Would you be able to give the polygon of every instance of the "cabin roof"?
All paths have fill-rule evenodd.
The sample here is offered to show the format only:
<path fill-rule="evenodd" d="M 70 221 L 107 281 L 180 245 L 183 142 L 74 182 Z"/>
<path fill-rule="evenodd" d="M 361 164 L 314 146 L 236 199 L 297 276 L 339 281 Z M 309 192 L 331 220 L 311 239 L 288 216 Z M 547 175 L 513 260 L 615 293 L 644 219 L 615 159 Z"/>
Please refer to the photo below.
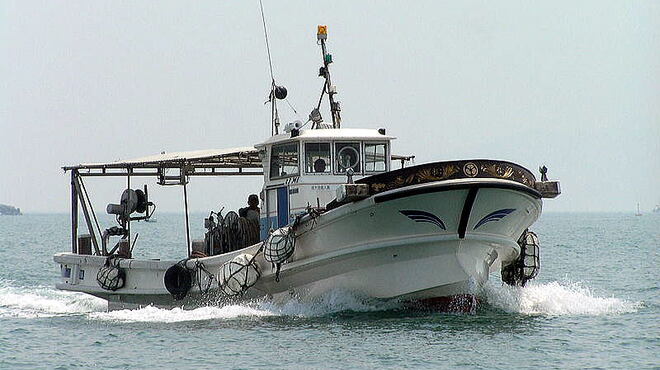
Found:
<path fill-rule="evenodd" d="M 340 128 L 342 129 L 305 129 L 300 131 L 299 135 L 292 139 L 299 140 L 317 139 L 322 140 L 390 140 L 396 138 L 393 136 L 380 134 L 377 129 Z M 286 133 L 273 136 L 264 142 L 256 145 L 256 147 L 260 147 L 271 144 L 291 140 L 291 133 Z"/>
<path fill-rule="evenodd" d="M 166 153 L 109 162 L 87 163 L 62 167 L 65 171 L 74 170 L 85 170 L 86 175 L 124 175 L 141 173 L 143 175 L 158 175 L 163 169 L 172 168 L 186 169 L 186 174 L 211 175 L 234 174 L 257 175 L 263 172 L 243 172 L 242 169 L 263 169 L 261 158 L 259 156 L 259 149 L 270 144 L 292 140 L 292 139 L 290 133 L 273 136 L 264 142 L 253 147 L 242 147 L 223 149 L 213 149 Z M 382 141 L 394 139 L 394 136 L 384 135 L 373 129 L 348 129 L 313 129 L 301 130 L 299 135 L 293 140 L 315 140 L 378 140 Z M 411 160 L 414 156 L 391 155 L 392 160 Z M 238 173 L 222 171 L 222 169 L 236 169 Z M 139 172 L 130 172 L 134 169 L 144 169 Z"/>

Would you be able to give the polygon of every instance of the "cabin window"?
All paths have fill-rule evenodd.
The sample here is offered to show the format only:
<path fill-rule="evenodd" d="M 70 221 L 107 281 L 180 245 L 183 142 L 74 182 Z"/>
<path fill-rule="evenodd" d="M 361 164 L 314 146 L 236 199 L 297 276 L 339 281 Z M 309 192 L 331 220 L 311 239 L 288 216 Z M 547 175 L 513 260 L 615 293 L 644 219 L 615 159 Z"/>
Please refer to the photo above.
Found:
<path fill-rule="evenodd" d="M 336 143 L 335 146 L 336 170 L 337 173 L 345 173 L 350 167 L 356 173 L 361 173 L 360 158 L 361 158 L 360 151 L 360 145 L 359 141 L 354 143 Z"/>
<path fill-rule="evenodd" d="M 330 143 L 305 143 L 305 171 L 308 173 L 330 173 L 331 171 Z"/>
<path fill-rule="evenodd" d="M 365 172 L 382 172 L 386 171 L 386 143 L 365 143 Z"/>
<path fill-rule="evenodd" d="M 271 150 L 270 167 L 270 177 L 271 179 L 295 175 L 299 175 L 298 156 L 298 145 L 297 141 L 292 143 L 273 145 Z"/>

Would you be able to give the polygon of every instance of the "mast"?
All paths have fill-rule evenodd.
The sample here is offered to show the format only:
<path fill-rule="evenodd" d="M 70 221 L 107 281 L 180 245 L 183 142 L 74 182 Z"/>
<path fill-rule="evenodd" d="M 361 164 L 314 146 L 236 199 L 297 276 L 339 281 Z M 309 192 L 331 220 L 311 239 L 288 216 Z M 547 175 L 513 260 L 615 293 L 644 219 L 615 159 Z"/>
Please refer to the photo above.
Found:
<path fill-rule="evenodd" d="M 263 7 L 262 1 L 260 0 L 260 8 L 265 40 L 269 65 L 269 68 L 271 80 L 271 84 L 268 101 L 265 103 L 271 103 L 271 135 L 275 135 L 279 134 L 279 126 L 280 124 L 278 110 L 276 101 L 285 99 L 287 95 L 286 87 L 277 85 L 274 76 L 273 68 L 267 29 Z"/>
<path fill-rule="evenodd" d="M 329 64 L 332 63 L 332 55 L 327 52 L 326 46 L 325 42 L 327 38 L 327 25 L 318 25 L 317 30 L 317 40 L 321 46 L 324 66 L 319 70 L 319 76 L 324 77 L 325 83 L 323 91 L 328 93 L 329 100 L 332 117 L 333 128 L 341 128 L 340 103 L 334 99 L 334 95 L 337 94 L 335 86 L 331 84 L 331 78 L 329 70 Z"/>

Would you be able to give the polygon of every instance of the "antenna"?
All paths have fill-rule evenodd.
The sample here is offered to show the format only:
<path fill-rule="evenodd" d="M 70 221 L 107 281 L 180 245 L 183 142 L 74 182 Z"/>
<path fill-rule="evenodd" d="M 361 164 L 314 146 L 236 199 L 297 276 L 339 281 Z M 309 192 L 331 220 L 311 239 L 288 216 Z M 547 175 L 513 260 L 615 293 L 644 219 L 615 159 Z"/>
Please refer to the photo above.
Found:
<path fill-rule="evenodd" d="M 324 87 L 321 94 L 321 99 L 319 99 L 319 107 L 324 93 L 327 92 L 328 94 L 331 112 L 332 116 L 333 128 L 341 128 L 341 119 L 340 112 L 341 110 L 339 102 L 334 100 L 334 95 L 337 94 L 336 87 L 332 84 L 329 69 L 329 64 L 332 63 L 332 55 L 327 52 L 325 42 L 327 38 L 327 25 L 318 25 L 317 30 L 317 40 L 321 46 L 324 66 L 319 69 L 319 76 L 324 77 L 325 81 Z"/>
<path fill-rule="evenodd" d="M 272 61 L 266 24 L 262 0 L 259 0 L 262 21 L 264 33 L 271 79 L 271 85 L 268 99 L 265 103 L 271 103 L 271 135 L 277 135 L 279 130 L 279 117 L 276 103 L 277 99 L 285 99 L 287 95 L 287 89 L 283 86 L 276 85 L 274 75 Z"/>

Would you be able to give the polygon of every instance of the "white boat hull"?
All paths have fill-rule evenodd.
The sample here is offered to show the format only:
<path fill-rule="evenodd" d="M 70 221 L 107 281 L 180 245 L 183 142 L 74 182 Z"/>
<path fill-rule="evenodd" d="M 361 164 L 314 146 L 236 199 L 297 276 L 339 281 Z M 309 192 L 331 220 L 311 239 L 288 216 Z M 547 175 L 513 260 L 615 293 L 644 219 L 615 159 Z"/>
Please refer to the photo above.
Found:
<path fill-rule="evenodd" d="M 366 199 L 333 209 L 314 219 L 304 219 L 298 228 L 294 255 L 282 266 L 278 282 L 275 278 L 275 269 L 259 255 L 255 260 L 261 271 L 261 278 L 246 293 L 245 298 L 265 296 L 282 299 L 292 296 L 315 296 L 332 289 L 346 289 L 371 297 L 385 299 L 420 300 L 474 293 L 474 289 L 487 280 L 490 272 L 498 270 L 501 263 L 516 259 L 521 251 L 516 240 L 538 217 L 541 211 L 541 199 L 523 185 L 508 180 L 490 179 L 462 179 L 436 182 L 404 187 L 374 195 Z M 259 245 L 218 256 L 187 260 L 190 267 L 200 262 L 215 275 L 210 296 L 204 298 L 196 284 L 185 299 L 177 301 L 168 292 L 164 283 L 164 273 L 177 261 L 122 260 L 119 265 L 126 270 L 126 286 L 114 292 L 102 289 L 96 281 L 96 274 L 105 261 L 105 257 L 61 253 L 54 257 L 65 273 L 57 288 L 67 290 L 84 292 L 108 299 L 111 309 L 138 305 L 185 306 L 215 302 L 221 295 L 218 290 L 217 276 L 223 263 L 242 253 L 256 254 Z M 200 273 L 201 286 L 205 287 L 209 277 Z"/>

